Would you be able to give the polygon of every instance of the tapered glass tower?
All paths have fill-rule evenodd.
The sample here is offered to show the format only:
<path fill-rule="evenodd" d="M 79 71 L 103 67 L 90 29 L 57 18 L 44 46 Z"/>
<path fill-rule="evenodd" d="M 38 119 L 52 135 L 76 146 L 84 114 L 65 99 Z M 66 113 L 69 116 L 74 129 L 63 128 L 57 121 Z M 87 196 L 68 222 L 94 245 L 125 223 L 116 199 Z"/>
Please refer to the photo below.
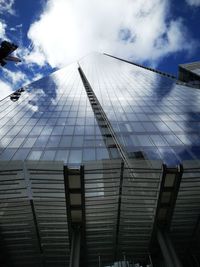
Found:
<path fill-rule="evenodd" d="M 1 160 L 62 160 L 70 164 L 79 164 L 86 161 L 120 157 L 118 146 L 122 149 L 126 157 L 131 158 L 139 156 L 150 159 L 161 159 L 168 163 L 174 164 L 186 159 L 196 159 L 200 157 L 199 143 L 200 119 L 199 91 L 181 84 L 172 78 L 119 60 L 106 55 L 94 54 L 83 59 L 76 64 L 71 65 L 27 86 L 18 99 L 13 101 L 8 97 L 1 101 L 0 105 L 1 127 Z M 94 107 L 89 95 L 91 93 L 98 101 L 98 106 Z M 86 92 L 84 78 L 89 85 L 92 92 Z M 84 75 L 83 79 L 79 73 L 78 67 Z M 95 109 L 99 111 L 98 115 Z M 101 114 L 102 110 L 105 116 Z"/>
<path fill-rule="evenodd" d="M 198 254 L 199 238 L 195 239 L 194 233 L 199 234 L 199 201 L 200 185 L 198 172 L 200 168 L 198 161 L 200 157 L 200 91 L 185 81 L 181 81 L 170 75 L 104 54 L 94 53 L 69 66 L 20 89 L 11 95 L 0 101 L 0 162 L 1 166 L 0 181 L 0 235 L 2 239 L 3 255 L 0 259 L 5 266 L 82 266 L 116 266 L 120 264 L 131 264 L 126 266 L 152 265 L 152 258 L 156 267 L 164 263 L 176 267 L 185 262 L 200 262 Z M 194 248 L 186 261 L 184 253 L 191 241 Z M 170 238 L 174 241 L 179 256 L 177 256 Z M 191 193 L 192 201 L 187 199 Z"/>

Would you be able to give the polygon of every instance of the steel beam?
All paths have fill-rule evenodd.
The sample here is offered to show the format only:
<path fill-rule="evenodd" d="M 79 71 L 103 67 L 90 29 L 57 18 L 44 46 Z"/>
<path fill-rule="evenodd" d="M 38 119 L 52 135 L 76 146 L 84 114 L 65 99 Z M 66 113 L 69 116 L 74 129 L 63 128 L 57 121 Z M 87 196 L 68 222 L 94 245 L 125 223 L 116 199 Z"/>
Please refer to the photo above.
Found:
<path fill-rule="evenodd" d="M 166 232 L 162 232 L 159 228 L 157 231 L 157 239 L 162 252 L 162 254 L 166 264 L 166 267 L 183 267 L 182 264 L 179 259 L 176 253 L 172 243 L 170 239 L 170 238 Z"/>
<path fill-rule="evenodd" d="M 70 262 L 69 267 L 79 267 L 80 265 L 80 254 L 81 238 L 81 230 L 79 226 L 75 226 L 77 227 L 73 227 L 72 232 L 72 240 L 71 245 Z"/>
<path fill-rule="evenodd" d="M 85 262 L 85 204 L 85 199 L 84 176 L 84 166 L 80 166 L 80 169 L 71 169 L 64 165 L 64 181 L 65 187 L 66 209 L 68 221 L 68 226 L 70 242 L 71 249 L 70 260 L 70 267 L 80 267 L 80 257 L 82 266 L 84 266 Z M 81 250 L 81 255 L 80 253 Z"/>
<path fill-rule="evenodd" d="M 153 229 L 150 243 L 149 248 L 150 252 L 155 245 L 156 234 L 158 228 L 161 229 L 169 231 L 176 203 L 177 196 L 178 194 L 182 176 L 183 174 L 183 169 L 182 165 L 177 166 L 176 168 L 169 168 L 164 164 L 163 163 L 162 171 L 162 175 L 159 194 L 157 204 L 156 212 L 155 216 Z"/>
<path fill-rule="evenodd" d="M 117 219 L 116 229 L 115 238 L 115 250 L 114 259 L 116 262 L 117 258 L 119 242 L 119 229 L 120 225 L 121 211 L 121 205 L 122 195 L 122 191 L 124 175 L 124 162 L 122 161 L 121 163 L 120 178 L 119 190 L 118 197 L 118 202 Z"/>

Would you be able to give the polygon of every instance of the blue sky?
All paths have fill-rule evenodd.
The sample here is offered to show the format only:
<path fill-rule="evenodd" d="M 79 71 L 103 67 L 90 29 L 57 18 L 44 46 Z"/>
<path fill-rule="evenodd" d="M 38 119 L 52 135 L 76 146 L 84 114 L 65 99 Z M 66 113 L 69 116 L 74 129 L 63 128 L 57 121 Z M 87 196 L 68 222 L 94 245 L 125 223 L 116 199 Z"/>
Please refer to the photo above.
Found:
<path fill-rule="evenodd" d="M 200 60 L 199 50 L 200 52 L 200 0 L 109 0 L 105 1 L 99 0 L 4 0 L 0 0 L 0 40 L 9 40 L 19 45 L 19 50 L 15 53 L 22 58 L 22 63 L 15 65 L 9 62 L 5 67 L 0 69 L 0 82 L 1 98 L 5 96 L 18 88 L 50 73 L 54 70 L 62 67 L 72 62 L 93 51 L 104 52 L 171 73 L 176 75 L 178 64 Z"/>

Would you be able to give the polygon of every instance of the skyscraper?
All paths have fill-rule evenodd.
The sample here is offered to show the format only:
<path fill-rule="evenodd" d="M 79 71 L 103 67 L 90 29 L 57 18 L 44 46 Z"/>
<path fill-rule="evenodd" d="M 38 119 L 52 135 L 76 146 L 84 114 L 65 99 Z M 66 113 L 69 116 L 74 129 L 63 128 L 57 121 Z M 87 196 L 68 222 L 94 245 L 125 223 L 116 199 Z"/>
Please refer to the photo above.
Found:
<path fill-rule="evenodd" d="M 192 247 L 186 263 L 200 262 L 196 252 L 199 245 L 199 225 L 198 221 L 199 211 L 199 175 L 200 143 L 199 139 L 200 127 L 200 91 L 167 74 L 103 54 L 96 53 L 85 57 L 79 61 L 31 84 L 17 91 L 0 102 L 0 136 L 1 152 L 0 157 L 2 170 L 1 219 L 2 217 L 1 232 L 5 255 L 9 255 L 8 266 L 68 266 L 74 258 L 70 253 L 75 242 L 72 233 L 74 215 L 75 221 L 80 218 L 82 230 L 81 234 L 82 266 L 108 266 L 123 259 L 144 265 L 151 264 L 151 258 L 147 258 L 151 252 L 155 266 L 163 266 L 161 254 L 165 251 L 175 253 L 170 247 L 165 231 L 170 232 L 170 237 L 174 240 L 176 249 L 183 252 L 193 240 Z M 175 264 L 180 264 L 177 256 L 166 256 L 165 262 Z M 78 189 L 70 188 L 71 181 L 80 178 Z M 69 168 L 64 170 L 64 179 L 62 172 L 63 164 Z M 190 161 L 184 164 L 184 172 L 181 164 L 186 160 Z M 185 259 L 184 253 L 180 254 L 181 260 Z M 14 224 L 18 226 L 17 230 L 13 231 Z M 192 201 L 187 201 L 191 193 Z M 190 191 L 186 186 L 188 182 L 190 186 Z M 179 240 L 183 241 L 182 248 Z M 84 169 L 79 169 L 81 164 Z M 194 237 L 194 231 L 198 238 Z"/>
<path fill-rule="evenodd" d="M 105 125 L 101 126 L 101 121 L 108 120 L 118 143 L 128 157 L 134 157 L 134 152 L 141 151 L 147 159 L 161 159 L 168 163 L 180 162 L 185 159 L 195 159 L 200 157 L 199 150 L 199 114 L 199 91 L 180 84 L 174 79 L 152 71 L 103 55 L 96 54 L 86 57 L 79 62 L 80 66 L 98 101 L 106 116 L 105 120 L 99 117 L 95 113 L 78 71 L 78 65 L 75 63 L 69 66 L 27 86 L 26 90 L 22 92 L 18 100 L 14 102 L 8 97 L 1 101 L 1 160 L 27 159 L 36 160 L 62 160 L 70 164 L 79 164 L 83 161 L 119 157 L 111 136 L 105 137 L 109 130 Z"/>

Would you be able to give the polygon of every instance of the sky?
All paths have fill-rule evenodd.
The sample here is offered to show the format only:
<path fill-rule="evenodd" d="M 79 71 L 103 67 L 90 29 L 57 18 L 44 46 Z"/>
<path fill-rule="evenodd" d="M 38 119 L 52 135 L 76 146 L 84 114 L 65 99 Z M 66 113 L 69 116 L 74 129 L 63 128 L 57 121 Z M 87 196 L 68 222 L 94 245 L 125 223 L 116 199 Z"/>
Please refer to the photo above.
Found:
<path fill-rule="evenodd" d="M 79 0 L 0 0 L 0 41 L 7 40 L 13 42 L 19 46 L 15 54 L 21 58 L 23 62 L 16 64 L 9 62 L 4 68 L 0 67 L 0 100 L 13 91 L 31 82 L 49 74 L 55 70 L 65 66 L 92 52 L 103 52 L 176 75 L 179 64 L 200 60 L 200 0 Z"/>

